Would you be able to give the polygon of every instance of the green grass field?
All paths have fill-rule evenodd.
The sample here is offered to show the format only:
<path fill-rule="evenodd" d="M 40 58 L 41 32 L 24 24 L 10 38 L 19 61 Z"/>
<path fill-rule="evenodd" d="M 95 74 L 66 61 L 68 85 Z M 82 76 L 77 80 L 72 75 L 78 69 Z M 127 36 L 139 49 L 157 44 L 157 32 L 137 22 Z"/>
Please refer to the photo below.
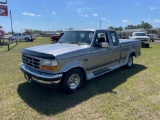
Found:
<path fill-rule="evenodd" d="M 0 120 L 13 120 L 11 119 L 20 120 L 85 120 L 83 119 L 92 120 L 160 120 L 160 43 L 151 43 L 150 48 L 142 48 L 141 52 L 142 54 L 138 59 L 134 59 L 134 66 L 130 69 L 120 68 L 102 76 L 89 81 L 77 92 L 72 94 L 66 95 L 61 93 L 59 89 L 50 89 L 42 87 L 37 85 L 33 85 L 25 81 L 22 73 L 19 68 L 19 64 L 21 63 L 21 50 L 27 47 L 46 44 L 50 44 L 51 43 L 49 38 L 38 38 L 33 42 L 20 42 L 17 46 L 13 43 L 11 46 L 11 50 L 7 52 L 7 46 L 0 46 Z"/>

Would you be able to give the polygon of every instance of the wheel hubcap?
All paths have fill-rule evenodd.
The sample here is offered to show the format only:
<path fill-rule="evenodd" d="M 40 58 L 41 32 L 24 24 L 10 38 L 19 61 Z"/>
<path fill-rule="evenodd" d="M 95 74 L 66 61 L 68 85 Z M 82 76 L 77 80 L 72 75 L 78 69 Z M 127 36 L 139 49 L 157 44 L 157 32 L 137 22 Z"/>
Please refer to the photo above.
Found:
<path fill-rule="evenodd" d="M 74 74 L 71 76 L 70 77 L 68 81 L 68 85 L 70 89 L 75 89 L 79 86 L 80 82 L 80 76 L 78 74 Z"/>
<path fill-rule="evenodd" d="M 128 64 L 128 66 L 131 66 L 133 62 L 132 59 L 132 57 L 129 57 Z"/>

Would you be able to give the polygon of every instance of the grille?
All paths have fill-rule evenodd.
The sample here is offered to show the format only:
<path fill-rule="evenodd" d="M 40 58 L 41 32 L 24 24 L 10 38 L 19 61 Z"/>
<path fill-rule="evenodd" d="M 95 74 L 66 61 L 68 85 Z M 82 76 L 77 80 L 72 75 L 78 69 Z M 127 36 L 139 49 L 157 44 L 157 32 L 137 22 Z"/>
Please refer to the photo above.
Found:
<path fill-rule="evenodd" d="M 143 41 L 147 41 L 147 39 L 143 39 L 141 38 L 138 40 Z"/>
<path fill-rule="evenodd" d="M 23 53 L 22 58 L 22 60 L 24 64 L 32 68 L 36 69 L 40 69 L 40 65 L 41 67 L 40 62 L 41 62 L 40 58 L 32 57 L 34 56 L 24 55 Z"/>

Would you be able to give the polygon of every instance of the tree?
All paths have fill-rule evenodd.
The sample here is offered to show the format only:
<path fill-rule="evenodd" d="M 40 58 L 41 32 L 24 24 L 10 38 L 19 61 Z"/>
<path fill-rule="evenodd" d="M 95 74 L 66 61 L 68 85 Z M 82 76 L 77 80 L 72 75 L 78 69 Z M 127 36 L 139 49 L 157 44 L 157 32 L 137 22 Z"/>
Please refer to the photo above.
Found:
<path fill-rule="evenodd" d="M 57 30 L 57 32 L 63 32 L 63 30 Z"/>
<path fill-rule="evenodd" d="M 122 31 L 123 29 L 123 27 L 119 26 L 121 27 L 117 27 L 109 26 L 108 29 L 112 29 L 118 31 Z"/>
<path fill-rule="evenodd" d="M 70 28 L 67 30 L 74 30 L 74 28 Z"/>
<path fill-rule="evenodd" d="M 129 25 L 124 28 L 127 29 L 140 29 L 138 28 L 148 29 L 152 28 L 152 25 L 146 22 L 142 21 L 141 24 L 135 25 Z"/>
<path fill-rule="evenodd" d="M 28 34 L 40 34 L 41 32 L 41 30 L 35 30 L 29 29 L 25 29 L 25 31 L 24 32 Z"/>

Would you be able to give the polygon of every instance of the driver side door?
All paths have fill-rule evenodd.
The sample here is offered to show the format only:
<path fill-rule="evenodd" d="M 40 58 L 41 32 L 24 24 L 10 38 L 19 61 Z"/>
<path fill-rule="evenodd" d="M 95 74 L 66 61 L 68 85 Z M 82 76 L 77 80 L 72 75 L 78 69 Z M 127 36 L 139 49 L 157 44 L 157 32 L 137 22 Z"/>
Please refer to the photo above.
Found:
<path fill-rule="evenodd" d="M 95 75 L 97 74 L 101 74 L 99 73 L 104 72 L 108 70 L 108 67 L 110 67 L 112 60 L 112 54 L 110 48 L 110 47 L 105 48 L 96 46 L 95 45 L 92 49 L 92 70 L 94 71 L 92 71 Z M 101 42 L 108 42 L 109 45 L 108 37 L 107 33 L 104 31 L 98 31 L 96 34 L 95 44 L 100 44 L 98 43 L 102 41 L 98 41 L 103 38 L 103 40 L 106 40 Z"/>

